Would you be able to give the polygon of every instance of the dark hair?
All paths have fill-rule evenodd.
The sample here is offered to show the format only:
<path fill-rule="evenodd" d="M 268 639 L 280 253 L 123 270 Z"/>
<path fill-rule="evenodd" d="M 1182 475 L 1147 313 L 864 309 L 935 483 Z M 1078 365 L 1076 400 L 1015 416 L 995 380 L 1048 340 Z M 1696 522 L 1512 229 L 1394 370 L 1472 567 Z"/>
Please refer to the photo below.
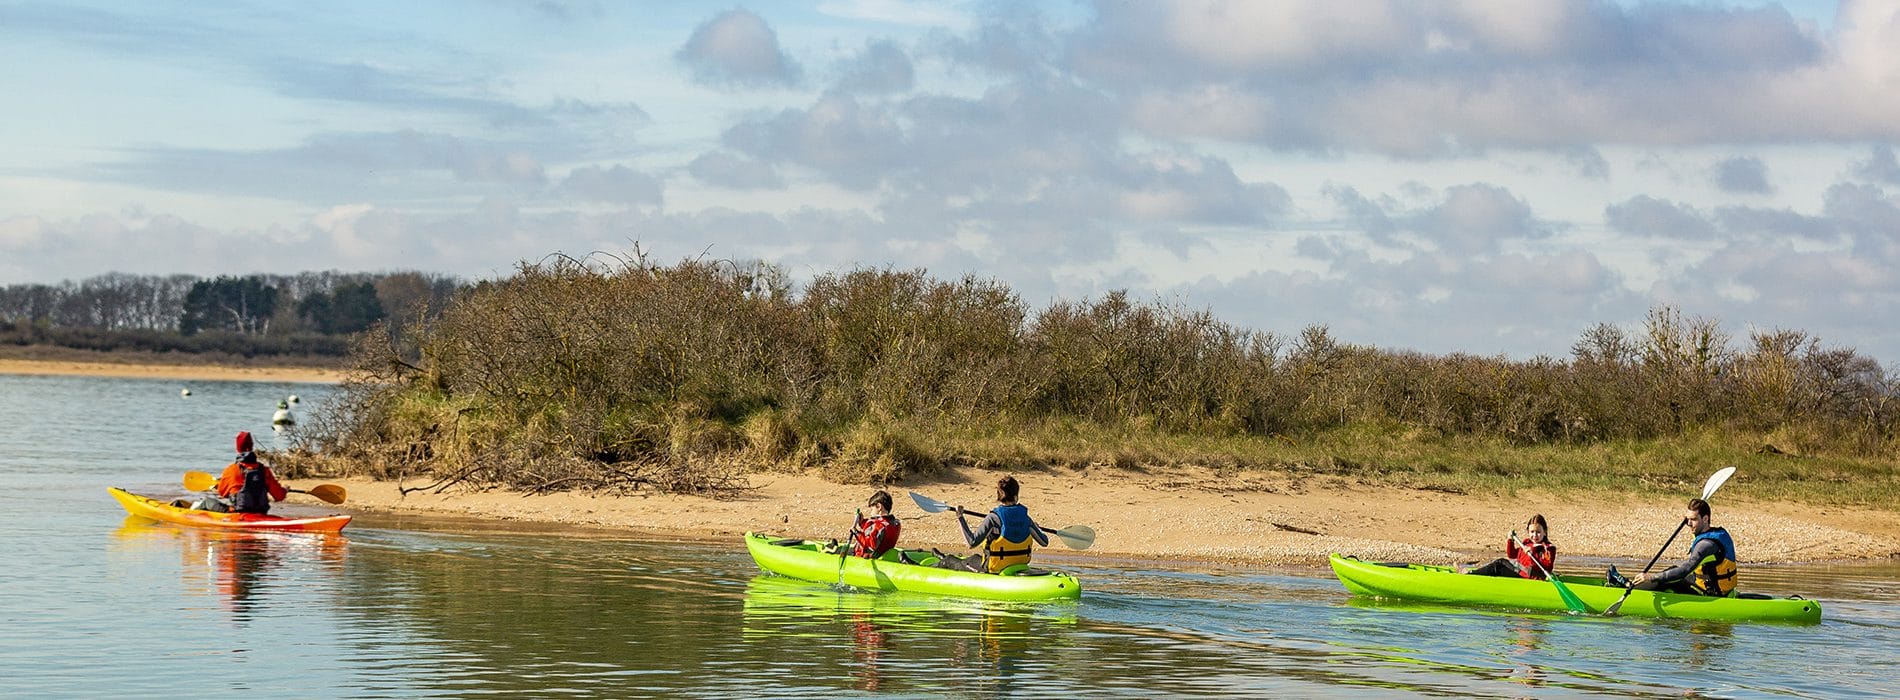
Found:
<path fill-rule="evenodd" d="M 1016 479 L 1012 476 L 1003 476 L 997 483 L 997 501 L 1004 503 L 1016 502 L 1020 489 L 1020 485 Z"/>
<path fill-rule="evenodd" d="M 1549 527 L 1544 517 L 1540 514 L 1534 514 L 1527 520 L 1526 525 L 1535 524 L 1544 529 L 1548 535 Z"/>
<path fill-rule="evenodd" d="M 1687 507 L 1689 510 L 1693 511 L 1699 516 L 1709 516 L 1711 512 L 1709 504 L 1704 499 L 1698 498 L 1694 498 L 1689 501 Z"/>
<path fill-rule="evenodd" d="M 865 504 L 869 506 L 880 506 L 887 512 L 892 511 L 892 498 L 888 492 L 880 490 L 873 493 Z"/>

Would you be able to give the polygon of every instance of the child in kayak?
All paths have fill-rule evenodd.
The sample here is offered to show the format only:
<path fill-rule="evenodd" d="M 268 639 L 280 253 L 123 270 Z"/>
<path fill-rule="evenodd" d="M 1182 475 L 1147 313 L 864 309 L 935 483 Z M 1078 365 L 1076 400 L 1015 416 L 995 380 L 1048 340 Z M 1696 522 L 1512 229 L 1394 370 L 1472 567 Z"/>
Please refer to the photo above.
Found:
<path fill-rule="evenodd" d="M 858 517 L 851 531 L 851 552 L 853 556 L 875 559 L 894 548 L 899 538 L 901 523 L 892 513 L 892 498 L 886 491 L 880 490 L 872 494 L 865 504 L 875 510 L 871 518 Z"/>
<path fill-rule="evenodd" d="M 1545 572 L 1553 569 L 1557 546 L 1548 540 L 1548 530 L 1545 518 L 1540 514 L 1533 514 L 1525 524 L 1526 534 L 1523 548 L 1514 540 L 1507 541 L 1506 557 L 1497 559 L 1483 566 L 1462 572 L 1475 575 L 1545 579 Z"/>
<path fill-rule="evenodd" d="M 998 481 L 996 492 L 999 505 L 986 515 L 974 533 L 963 518 L 967 514 L 960 505 L 956 510 L 967 547 L 981 548 L 984 558 L 984 569 L 990 573 L 1001 573 L 1016 565 L 1027 566 L 1030 561 L 1034 544 L 1046 546 L 1049 540 L 1039 526 L 1029 517 L 1027 508 L 1017 502 L 1020 488 L 1019 482 L 1011 476 L 1004 476 Z"/>

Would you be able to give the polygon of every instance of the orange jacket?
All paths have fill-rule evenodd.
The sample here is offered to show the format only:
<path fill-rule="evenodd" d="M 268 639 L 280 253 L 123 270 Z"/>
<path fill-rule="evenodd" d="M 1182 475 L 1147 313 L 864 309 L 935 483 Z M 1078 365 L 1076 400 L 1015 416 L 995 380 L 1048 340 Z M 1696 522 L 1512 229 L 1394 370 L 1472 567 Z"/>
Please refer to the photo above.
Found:
<path fill-rule="evenodd" d="M 221 497 L 229 498 L 241 490 L 244 482 L 242 470 L 244 465 L 235 461 L 224 470 L 216 486 L 216 493 Z M 288 492 L 281 484 L 270 469 L 259 463 L 256 468 L 264 470 L 267 488 L 273 501 L 283 501 L 287 496 Z"/>

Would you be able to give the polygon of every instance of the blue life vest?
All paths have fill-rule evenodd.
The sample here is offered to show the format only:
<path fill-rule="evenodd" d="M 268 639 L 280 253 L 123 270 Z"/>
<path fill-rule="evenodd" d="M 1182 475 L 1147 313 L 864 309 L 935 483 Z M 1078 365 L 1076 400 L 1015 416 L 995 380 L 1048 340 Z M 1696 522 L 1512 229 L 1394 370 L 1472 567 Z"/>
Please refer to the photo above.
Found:
<path fill-rule="evenodd" d="M 1001 524 L 1001 537 L 1006 540 L 1019 541 L 1030 538 L 1033 532 L 1033 526 L 1026 507 L 1020 504 L 998 505 L 992 512 L 997 515 Z"/>
<path fill-rule="evenodd" d="M 1692 586 L 1705 595 L 1728 596 L 1735 590 L 1738 566 L 1736 552 L 1732 539 L 1724 528 L 1714 527 L 1694 538 L 1692 548 L 1703 540 L 1713 540 L 1722 548 L 1721 555 L 1705 557 L 1703 561 L 1698 563 L 1689 580 Z"/>
<path fill-rule="evenodd" d="M 1026 506 L 1019 504 L 997 506 L 992 512 L 1001 523 L 1001 534 L 984 544 L 986 569 L 991 573 L 1001 573 L 1012 566 L 1028 564 L 1031 560 L 1034 528 L 1028 515 Z"/>

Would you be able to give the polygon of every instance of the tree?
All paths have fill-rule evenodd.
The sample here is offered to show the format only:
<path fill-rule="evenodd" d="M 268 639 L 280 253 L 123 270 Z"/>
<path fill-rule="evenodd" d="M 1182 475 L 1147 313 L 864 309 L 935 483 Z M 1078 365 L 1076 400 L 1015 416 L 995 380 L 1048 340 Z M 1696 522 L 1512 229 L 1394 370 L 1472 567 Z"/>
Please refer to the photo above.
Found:
<path fill-rule="evenodd" d="M 259 276 L 240 277 L 221 276 L 213 280 L 196 282 L 186 296 L 179 330 L 188 336 L 203 330 L 224 330 L 250 334 L 268 331 L 268 320 L 275 310 L 278 289 L 269 285 Z"/>
<path fill-rule="evenodd" d="M 329 334 L 346 334 L 360 332 L 386 317 L 386 312 L 378 297 L 376 288 L 371 282 L 338 285 L 332 293 L 311 293 L 298 304 L 298 314 L 309 321 L 318 332 Z"/>

